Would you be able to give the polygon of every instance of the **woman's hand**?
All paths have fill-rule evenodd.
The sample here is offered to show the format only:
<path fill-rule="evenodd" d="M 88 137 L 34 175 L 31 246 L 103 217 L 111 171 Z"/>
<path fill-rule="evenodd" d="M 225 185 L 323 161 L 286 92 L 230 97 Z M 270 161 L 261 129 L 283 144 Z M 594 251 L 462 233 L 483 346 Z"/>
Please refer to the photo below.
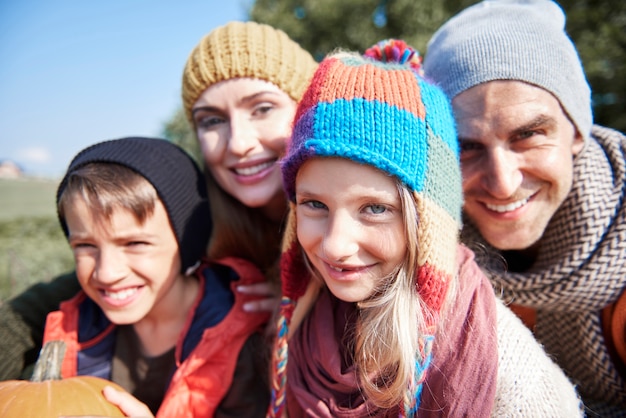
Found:
<path fill-rule="evenodd" d="M 243 286 L 237 286 L 237 291 L 243 294 L 247 295 L 264 296 L 264 298 L 246 302 L 243 306 L 244 311 L 252 313 L 261 312 L 272 312 L 278 308 L 280 301 L 280 299 L 276 293 L 275 289 L 267 282 L 266 282 Z"/>

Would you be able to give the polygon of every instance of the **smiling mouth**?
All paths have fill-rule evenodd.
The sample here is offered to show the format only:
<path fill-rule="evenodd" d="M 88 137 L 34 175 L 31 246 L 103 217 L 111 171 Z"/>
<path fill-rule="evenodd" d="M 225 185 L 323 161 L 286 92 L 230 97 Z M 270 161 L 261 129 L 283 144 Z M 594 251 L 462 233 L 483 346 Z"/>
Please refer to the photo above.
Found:
<path fill-rule="evenodd" d="M 236 174 L 242 176 L 252 176 L 257 174 L 269 168 L 275 164 L 275 161 L 267 161 L 269 162 L 262 163 L 254 166 L 242 168 L 238 168 L 232 169 Z"/>
<path fill-rule="evenodd" d="M 504 213 L 513 211 L 527 204 L 530 198 L 524 198 L 526 199 L 519 200 L 506 205 L 497 205 L 485 203 L 485 206 L 490 210 L 500 213 Z"/>
<path fill-rule="evenodd" d="M 124 300 L 128 298 L 137 293 L 138 289 L 139 288 L 128 288 L 130 289 L 125 289 L 120 291 L 114 292 L 104 290 L 103 293 L 105 296 L 115 300 Z"/>

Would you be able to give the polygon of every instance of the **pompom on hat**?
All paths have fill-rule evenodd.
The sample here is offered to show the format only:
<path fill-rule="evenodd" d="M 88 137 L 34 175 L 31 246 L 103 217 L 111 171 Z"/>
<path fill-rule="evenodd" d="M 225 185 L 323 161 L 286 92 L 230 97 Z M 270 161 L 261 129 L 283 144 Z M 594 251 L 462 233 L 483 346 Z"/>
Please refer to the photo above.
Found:
<path fill-rule="evenodd" d="M 71 162 L 57 190 L 57 205 L 73 172 L 90 163 L 113 163 L 128 167 L 146 179 L 155 189 L 166 210 L 178 243 L 181 260 L 181 272 L 185 273 L 203 257 L 212 229 L 212 223 L 204 175 L 193 160 L 185 151 L 167 140 L 141 137 L 128 137 L 119 139 L 105 141 L 89 146 L 77 154 Z M 67 237 L 69 232 L 65 220 L 59 215 L 61 226 Z"/>
<path fill-rule="evenodd" d="M 429 330 L 436 329 L 438 316 L 447 294 L 448 286 L 456 274 L 456 250 L 461 222 L 462 193 L 458 143 L 450 103 L 443 91 L 421 76 L 420 55 L 402 41 L 388 39 L 367 50 L 364 56 L 348 53 L 331 54 L 321 62 L 298 107 L 291 141 L 281 167 L 285 191 L 292 202 L 283 242 L 281 265 L 282 299 L 278 323 L 270 415 L 279 417 L 285 402 L 285 395 L 289 328 L 294 317 L 296 302 L 309 290 L 312 283 L 296 233 L 295 200 L 295 181 L 299 168 L 310 158 L 337 157 L 372 166 L 398 179 L 413 192 L 418 207 L 418 252 L 416 288 L 429 310 Z M 406 382 L 411 393 L 419 394 L 428 368 L 433 335 L 426 335 L 424 342 L 424 351 L 416 354 L 416 382 Z"/>
<path fill-rule="evenodd" d="M 233 78 L 246 77 L 260 79 L 273 83 L 290 96 L 295 102 L 299 101 L 317 66 L 316 62 L 310 54 L 280 30 L 267 25 L 254 22 L 242 22 L 234 21 L 215 29 L 203 37 L 188 58 L 184 69 L 182 83 L 182 97 L 184 109 L 188 120 L 192 122 L 192 107 L 205 90 L 215 83 Z"/>
<path fill-rule="evenodd" d="M 481 83 L 497 80 L 513 80 L 525 82 L 542 88 L 555 96 L 583 138 L 587 139 L 590 135 L 592 123 L 591 92 L 579 57 L 574 45 L 565 31 L 565 16 L 559 5 L 550 0 L 485 0 L 464 10 L 446 22 L 430 39 L 424 61 L 424 69 L 427 77 L 435 81 L 451 99 L 466 90 Z"/>

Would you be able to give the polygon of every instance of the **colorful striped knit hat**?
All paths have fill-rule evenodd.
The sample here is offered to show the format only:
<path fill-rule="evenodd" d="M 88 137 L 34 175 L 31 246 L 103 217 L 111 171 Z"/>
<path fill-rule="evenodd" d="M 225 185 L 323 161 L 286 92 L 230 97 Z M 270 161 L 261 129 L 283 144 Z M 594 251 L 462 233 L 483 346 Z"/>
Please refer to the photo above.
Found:
<path fill-rule="evenodd" d="M 275 372 L 270 413 L 279 416 L 284 405 L 288 333 L 296 303 L 309 287 L 311 275 L 307 268 L 296 236 L 295 201 L 295 181 L 298 170 L 307 159 L 314 157 L 338 157 L 369 165 L 396 177 L 413 191 L 418 210 L 418 273 L 415 281 L 419 294 L 433 315 L 433 322 L 426 326 L 435 330 L 438 315 L 446 298 L 448 286 L 456 273 L 456 250 L 461 222 L 462 193 L 458 143 L 450 103 L 442 91 L 421 76 L 418 55 L 402 41 L 388 39 L 365 51 L 365 56 L 343 53 L 330 55 L 322 61 L 300 103 L 296 115 L 292 139 L 282 164 L 284 187 L 292 205 L 283 242 L 283 254 L 281 261 L 282 298 L 274 362 Z M 415 353 L 418 372 L 412 393 L 417 400 L 429 361 L 432 336 L 427 336 L 423 353 Z"/>
<path fill-rule="evenodd" d="M 192 107 L 204 91 L 212 85 L 221 81 L 241 77 L 255 78 L 273 83 L 295 100 L 299 101 L 311 78 L 317 64 L 311 55 L 282 31 L 267 25 L 254 22 L 244 22 L 234 21 L 213 30 L 202 38 L 189 56 L 184 69 L 182 83 L 182 99 L 187 118 L 192 122 Z"/>

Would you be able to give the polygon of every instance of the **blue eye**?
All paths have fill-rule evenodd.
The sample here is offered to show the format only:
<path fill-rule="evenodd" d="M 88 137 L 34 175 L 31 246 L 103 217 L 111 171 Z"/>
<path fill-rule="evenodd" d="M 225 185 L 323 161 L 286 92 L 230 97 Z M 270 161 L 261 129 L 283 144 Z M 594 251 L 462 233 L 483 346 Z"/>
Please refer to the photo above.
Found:
<path fill-rule="evenodd" d="M 386 206 L 382 205 L 371 205 L 367 207 L 369 208 L 369 210 L 374 214 L 379 214 L 383 213 L 387 210 Z"/>
<path fill-rule="evenodd" d="M 309 206 L 315 209 L 322 209 L 326 208 L 326 205 L 318 201 L 313 200 L 311 201 L 304 202 L 304 204 Z"/>

